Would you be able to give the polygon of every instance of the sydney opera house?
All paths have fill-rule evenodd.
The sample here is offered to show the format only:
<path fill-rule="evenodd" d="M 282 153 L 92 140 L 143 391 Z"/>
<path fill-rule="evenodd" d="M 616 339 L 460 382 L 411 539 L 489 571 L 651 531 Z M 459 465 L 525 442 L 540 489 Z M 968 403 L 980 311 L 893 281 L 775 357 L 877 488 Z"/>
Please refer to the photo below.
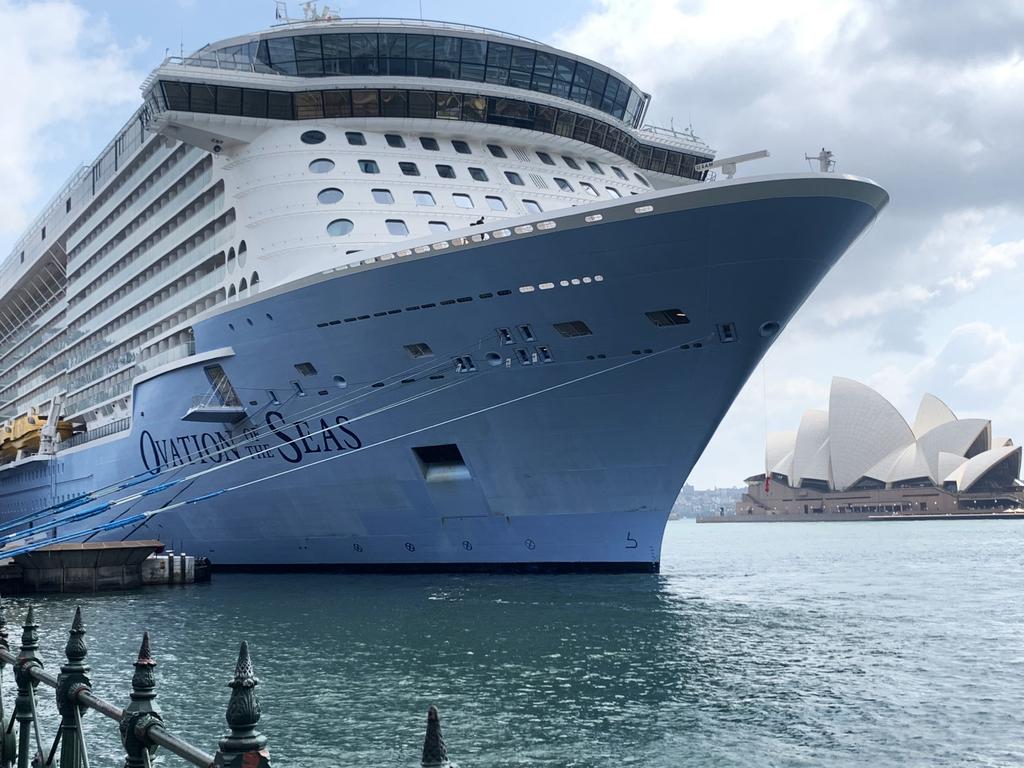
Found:
<path fill-rule="evenodd" d="M 924 394 L 913 423 L 909 424 L 894 406 L 872 388 L 853 380 L 837 377 L 831 381 L 828 410 L 806 410 L 796 431 L 770 434 L 766 448 L 766 473 L 747 478 L 747 490 L 737 505 L 737 515 L 819 515 L 844 518 L 891 514 L 952 514 L 1020 507 L 1024 498 L 1024 488 L 1018 479 L 1023 449 L 1007 437 L 994 437 L 989 419 L 958 418 L 943 401 L 931 394 Z"/>

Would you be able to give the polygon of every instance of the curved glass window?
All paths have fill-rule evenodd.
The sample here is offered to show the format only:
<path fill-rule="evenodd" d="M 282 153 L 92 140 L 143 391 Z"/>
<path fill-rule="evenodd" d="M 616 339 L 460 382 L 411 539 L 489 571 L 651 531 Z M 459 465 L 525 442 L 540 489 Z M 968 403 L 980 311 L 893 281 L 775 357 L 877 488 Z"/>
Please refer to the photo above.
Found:
<path fill-rule="evenodd" d="M 507 179 L 511 184 L 519 186 L 524 186 L 524 181 L 518 173 L 510 171 L 505 171 L 505 175 Z"/>
<path fill-rule="evenodd" d="M 431 232 L 438 233 L 451 231 L 447 222 L 441 221 L 429 221 L 428 224 L 430 228 Z"/>
<path fill-rule="evenodd" d="M 333 204 L 342 200 L 344 196 L 343 191 L 337 188 L 332 188 L 328 187 L 320 191 L 317 196 L 318 201 L 322 204 Z"/>
<path fill-rule="evenodd" d="M 326 230 L 329 235 L 334 236 L 343 236 L 348 234 L 353 230 L 354 226 L 353 221 L 346 219 L 337 219 L 330 222 L 327 226 Z"/>
<path fill-rule="evenodd" d="M 525 199 L 522 201 L 524 206 L 529 213 L 541 213 L 543 209 L 539 203 L 533 200 Z"/>
<path fill-rule="evenodd" d="M 473 201 L 469 195 L 461 193 L 456 193 L 452 195 L 454 203 L 459 207 L 469 209 L 473 208 Z"/>
<path fill-rule="evenodd" d="M 441 178 L 456 179 L 456 174 L 452 166 L 444 164 L 436 164 L 436 169 L 438 174 Z"/>
<path fill-rule="evenodd" d="M 309 170 L 314 173 L 325 173 L 329 172 L 335 168 L 335 162 L 326 158 L 319 158 L 309 162 Z"/>
<path fill-rule="evenodd" d="M 402 136 L 395 134 L 385 134 L 385 138 L 388 145 L 394 148 L 405 148 L 406 145 Z"/>
<path fill-rule="evenodd" d="M 436 205 L 435 199 L 431 192 L 427 191 L 414 191 L 413 194 L 414 199 L 417 205 L 422 206 L 428 206 L 432 207 Z"/>
<path fill-rule="evenodd" d="M 503 159 L 508 157 L 507 155 L 502 147 L 498 145 L 492 144 L 488 144 L 487 147 L 490 152 L 494 157 Z"/>
<path fill-rule="evenodd" d="M 563 191 L 573 192 L 574 190 L 571 184 L 567 180 L 563 178 L 555 177 L 554 180 L 559 189 Z"/>
<path fill-rule="evenodd" d="M 360 159 L 358 162 L 359 167 L 362 172 L 368 174 L 379 174 L 380 170 L 376 161 L 367 159 Z"/>
<path fill-rule="evenodd" d="M 641 183 L 645 186 L 649 187 L 650 185 L 648 181 L 642 176 L 638 173 L 634 173 L 634 175 L 637 179 Z"/>
<path fill-rule="evenodd" d="M 303 143 L 313 145 L 321 143 L 326 140 L 326 136 L 323 131 L 315 130 L 309 130 L 304 132 L 300 135 L 300 139 Z"/>
<path fill-rule="evenodd" d="M 374 201 L 380 204 L 394 204 L 394 198 L 392 192 L 387 189 L 372 189 L 372 194 Z"/>
<path fill-rule="evenodd" d="M 555 165 L 555 162 L 548 153 L 539 151 L 536 154 L 543 163 L 547 165 Z"/>
<path fill-rule="evenodd" d="M 420 176 L 420 172 L 416 164 L 412 162 L 400 162 L 399 166 L 403 174 L 409 176 Z"/>
<path fill-rule="evenodd" d="M 227 296 L 228 294 L 228 298 L 232 298 L 235 297 L 236 293 L 236 289 L 234 285 L 235 284 L 233 284 L 229 286 Z"/>
<path fill-rule="evenodd" d="M 239 294 L 243 294 L 248 288 L 248 284 L 247 280 L 244 276 L 239 283 L 238 290 Z"/>
<path fill-rule="evenodd" d="M 606 189 L 611 197 L 616 198 L 621 198 L 622 196 L 620 192 L 616 188 L 608 186 Z"/>
<path fill-rule="evenodd" d="M 464 154 L 472 154 L 471 148 L 469 147 L 468 143 L 462 140 L 452 140 L 453 147 L 457 153 Z"/>
<path fill-rule="evenodd" d="M 589 194 L 594 197 L 599 197 L 599 193 L 594 186 L 587 182 L 581 181 L 580 184 L 581 188 Z"/>
<path fill-rule="evenodd" d="M 420 137 L 419 140 L 423 149 L 431 151 L 439 151 L 439 145 L 436 139 L 431 137 Z"/>
<path fill-rule="evenodd" d="M 588 165 L 593 172 L 599 175 L 605 175 L 603 170 L 599 164 L 591 160 L 586 160 Z"/>
<path fill-rule="evenodd" d="M 406 223 L 401 220 L 386 220 L 386 224 L 388 231 L 391 235 L 402 236 L 407 236 L 409 233 L 409 229 Z"/>
<path fill-rule="evenodd" d="M 491 210 L 500 211 L 504 211 L 508 209 L 502 198 L 498 196 L 488 196 L 485 198 Z"/>
<path fill-rule="evenodd" d="M 626 175 L 621 168 L 615 166 L 611 166 L 612 170 L 617 176 L 623 180 L 628 180 Z"/>
<path fill-rule="evenodd" d="M 259 277 L 258 272 L 253 272 L 250 279 L 250 286 L 255 290 L 258 285 L 259 285 L 260 281 Z"/>
<path fill-rule="evenodd" d="M 350 145 L 361 146 L 365 146 L 366 144 L 364 133 L 350 131 L 345 133 L 346 139 Z"/>
<path fill-rule="evenodd" d="M 470 175 L 474 180 L 482 182 L 488 182 L 488 177 L 484 169 L 476 167 L 469 167 L 468 171 Z"/>
<path fill-rule="evenodd" d="M 569 156 L 563 156 L 562 158 L 566 165 L 572 169 L 576 170 L 580 170 L 580 166 L 575 159 Z"/>

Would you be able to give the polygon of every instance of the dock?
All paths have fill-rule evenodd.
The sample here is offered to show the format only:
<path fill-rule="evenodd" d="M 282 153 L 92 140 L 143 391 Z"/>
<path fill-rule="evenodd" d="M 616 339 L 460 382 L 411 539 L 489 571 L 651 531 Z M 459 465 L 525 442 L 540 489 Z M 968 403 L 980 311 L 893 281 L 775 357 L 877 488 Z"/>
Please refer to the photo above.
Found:
<path fill-rule="evenodd" d="M 61 543 L 19 555 L 0 564 L 0 594 L 92 592 L 137 589 L 145 586 L 167 584 L 186 584 L 209 580 L 209 563 L 204 559 L 185 554 L 166 551 L 163 543 L 156 540 L 114 542 Z"/>

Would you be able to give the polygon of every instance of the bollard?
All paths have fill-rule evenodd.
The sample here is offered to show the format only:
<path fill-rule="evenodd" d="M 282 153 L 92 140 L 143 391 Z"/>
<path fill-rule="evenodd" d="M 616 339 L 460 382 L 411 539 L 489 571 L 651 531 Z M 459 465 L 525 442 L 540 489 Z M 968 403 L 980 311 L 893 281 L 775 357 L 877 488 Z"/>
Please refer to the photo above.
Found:
<path fill-rule="evenodd" d="M 61 768 L 86 768 L 88 764 L 87 752 L 83 733 L 81 727 L 81 718 L 87 708 L 78 703 L 78 695 L 83 692 L 91 692 L 91 682 L 88 676 L 90 668 L 86 663 L 87 647 L 84 639 L 85 629 L 82 619 L 80 607 L 77 606 L 65 650 L 67 663 L 62 665 L 55 692 L 57 707 L 61 717 L 58 739 L 60 740 L 60 760 L 59 764 Z"/>
<path fill-rule="evenodd" d="M 256 730 L 261 714 L 259 702 L 254 690 L 259 681 L 255 676 L 247 642 L 242 640 L 233 680 L 228 685 L 232 689 L 225 717 L 232 733 L 220 740 L 214 763 L 218 768 L 270 768 L 271 764 L 267 745 L 267 739 Z"/>
<path fill-rule="evenodd" d="M 38 626 L 34 620 L 34 608 L 30 606 L 23 627 L 21 647 L 15 668 L 15 678 L 17 685 L 14 718 L 19 724 L 17 755 L 17 768 L 30 768 L 30 748 L 32 729 L 35 724 L 35 714 L 34 698 L 37 681 L 28 671 L 33 667 L 43 667 L 37 653 L 38 645 Z M 36 760 L 42 765 L 43 758 L 40 748 Z"/>
<path fill-rule="evenodd" d="M 7 719 L 3 702 L 2 689 L 0 689 L 0 728 L 2 732 L 0 736 L 0 768 L 12 768 L 16 759 L 16 747 L 14 734 L 7 726 Z M 9 634 L 6 627 L 6 618 L 3 608 L 2 601 L 0 601 L 0 649 L 6 652 L 10 651 L 9 640 Z M 3 672 L 6 667 L 6 661 L 0 659 L 0 680 L 2 680 Z"/>
<path fill-rule="evenodd" d="M 421 760 L 421 768 L 449 768 L 451 764 L 448 758 L 446 747 L 441 731 L 439 715 L 436 706 L 432 705 L 428 708 L 427 726 Z"/>
<path fill-rule="evenodd" d="M 131 684 L 130 704 L 125 709 L 119 726 L 121 737 L 126 753 L 124 768 L 149 768 L 157 750 L 157 746 L 148 738 L 148 730 L 154 725 L 163 723 L 161 714 L 155 702 L 156 695 L 155 690 L 156 684 L 154 670 L 156 663 L 152 658 L 148 632 L 144 632 Z"/>

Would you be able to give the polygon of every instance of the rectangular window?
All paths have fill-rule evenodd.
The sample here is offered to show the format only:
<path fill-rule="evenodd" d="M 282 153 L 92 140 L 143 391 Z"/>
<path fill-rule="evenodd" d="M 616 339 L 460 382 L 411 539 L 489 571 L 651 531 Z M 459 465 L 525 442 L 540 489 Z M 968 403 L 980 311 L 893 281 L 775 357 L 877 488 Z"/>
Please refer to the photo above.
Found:
<path fill-rule="evenodd" d="M 535 338 L 531 326 L 527 324 L 523 324 L 518 326 L 518 330 L 524 341 L 531 342 L 535 340 Z"/>
<path fill-rule="evenodd" d="M 494 157 L 501 158 L 506 158 L 507 156 L 504 150 L 501 146 L 493 144 L 488 144 L 487 147 L 490 152 Z"/>
<path fill-rule="evenodd" d="M 414 191 L 413 194 L 414 199 L 417 205 L 424 206 L 430 206 L 432 207 L 436 205 L 435 199 L 431 192 L 427 191 Z"/>
<path fill-rule="evenodd" d="M 555 162 L 548 153 L 538 151 L 536 154 L 541 161 L 545 164 L 555 166 Z"/>
<path fill-rule="evenodd" d="M 392 192 L 387 189 L 373 189 L 372 194 L 374 201 L 381 204 L 394 204 L 394 198 Z"/>
<path fill-rule="evenodd" d="M 419 140 L 421 145 L 423 149 L 431 151 L 439 151 L 439 145 L 436 139 L 431 137 L 420 137 Z"/>
<path fill-rule="evenodd" d="M 569 156 L 563 156 L 563 160 L 568 167 L 575 170 L 580 170 L 580 166 L 578 164 L 575 159 Z"/>
<path fill-rule="evenodd" d="M 676 325 L 688 324 L 690 321 L 686 313 L 677 308 L 673 308 L 649 312 L 645 313 L 648 319 L 655 325 L 661 327 Z"/>
<path fill-rule="evenodd" d="M 410 233 L 408 227 L 403 220 L 386 220 L 386 225 L 388 230 L 391 235 L 400 236 L 406 236 Z"/>
<path fill-rule="evenodd" d="M 543 210 L 540 204 L 533 200 L 524 199 L 522 202 L 524 206 L 529 213 L 541 213 Z"/>
<path fill-rule="evenodd" d="M 491 210 L 500 211 L 504 211 L 508 209 L 502 198 L 497 196 L 488 196 L 485 198 Z"/>
<path fill-rule="evenodd" d="M 518 173 L 510 171 L 505 171 L 505 175 L 507 179 L 511 184 L 519 186 L 524 186 L 524 181 Z"/>
<path fill-rule="evenodd" d="M 721 343 L 728 343 L 735 342 L 737 339 L 736 329 L 735 324 L 731 322 L 717 324 L 717 330 L 718 336 Z"/>
<path fill-rule="evenodd" d="M 484 169 L 476 167 L 469 167 L 468 171 L 470 175 L 474 180 L 482 182 L 488 182 L 488 177 Z"/>
<path fill-rule="evenodd" d="M 387 117 L 406 117 L 408 113 L 408 103 L 407 92 L 403 91 L 381 91 L 381 115 Z"/>
<path fill-rule="evenodd" d="M 435 167 L 439 176 L 443 178 L 453 179 L 457 177 L 454 170 L 451 165 L 438 164 Z"/>
<path fill-rule="evenodd" d="M 419 170 L 416 164 L 411 162 L 400 162 L 399 166 L 403 174 L 409 176 L 420 176 Z"/>
<path fill-rule="evenodd" d="M 467 355 L 455 358 L 453 361 L 455 369 L 457 373 L 464 373 L 476 371 L 476 367 L 471 357 Z"/>
<path fill-rule="evenodd" d="M 574 190 L 571 184 L 567 180 L 563 178 L 555 177 L 554 180 L 556 184 L 561 190 L 569 192 L 573 192 Z"/>
<path fill-rule="evenodd" d="M 366 140 L 364 134 L 360 132 L 346 132 L 345 135 L 347 140 L 350 145 L 362 146 L 366 145 Z"/>
<path fill-rule="evenodd" d="M 453 200 L 457 206 L 461 208 L 470 209 L 474 207 L 471 197 L 467 194 L 460 193 L 456 193 L 452 195 Z"/>
<path fill-rule="evenodd" d="M 429 221 L 428 224 L 432 233 L 444 233 L 450 231 L 450 228 L 447 222 L 441 221 Z"/>
<path fill-rule="evenodd" d="M 386 141 L 389 146 L 395 148 L 405 148 L 405 144 L 404 140 L 400 135 L 392 134 L 385 134 Z"/>
<path fill-rule="evenodd" d="M 587 182 L 581 181 L 580 184 L 581 188 L 589 194 L 594 197 L 599 197 L 599 193 L 594 186 Z"/>
<path fill-rule="evenodd" d="M 295 369 L 303 376 L 312 376 L 317 374 L 317 370 L 313 364 L 309 362 L 300 363 L 294 364 Z"/>
<path fill-rule="evenodd" d="M 558 323 L 553 324 L 554 329 L 561 335 L 568 338 L 592 335 L 591 329 L 581 320 Z"/>
<path fill-rule="evenodd" d="M 380 172 L 377 162 L 373 160 L 361 159 L 358 162 L 360 170 L 364 173 L 369 174 L 379 174 Z"/>
<path fill-rule="evenodd" d="M 594 161 L 590 160 L 586 160 L 588 165 L 592 171 L 600 175 L 604 175 L 604 172 L 600 165 Z"/>
<path fill-rule="evenodd" d="M 413 360 L 427 357 L 432 357 L 434 354 L 430 346 L 424 342 L 416 343 L 404 345 L 404 348 Z"/>
<path fill-rule="evenodd" d="M 453 147 L 457 153 L 464 154 L 473 154 L 467 142 L 460 140 L 452 140 Z"/>

